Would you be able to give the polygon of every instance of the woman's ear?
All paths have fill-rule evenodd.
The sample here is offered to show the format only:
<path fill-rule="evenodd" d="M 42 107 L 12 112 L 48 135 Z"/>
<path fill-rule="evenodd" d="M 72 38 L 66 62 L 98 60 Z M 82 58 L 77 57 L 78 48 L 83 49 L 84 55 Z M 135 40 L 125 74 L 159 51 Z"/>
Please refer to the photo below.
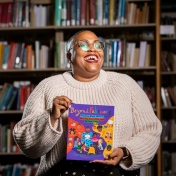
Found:
<path fill-rule="evenodd" d="M 68 62 L 71 63 L 72 62 L 71 59 L 71 52 L 69 50 L 66 55 L 67 57 Z"/>

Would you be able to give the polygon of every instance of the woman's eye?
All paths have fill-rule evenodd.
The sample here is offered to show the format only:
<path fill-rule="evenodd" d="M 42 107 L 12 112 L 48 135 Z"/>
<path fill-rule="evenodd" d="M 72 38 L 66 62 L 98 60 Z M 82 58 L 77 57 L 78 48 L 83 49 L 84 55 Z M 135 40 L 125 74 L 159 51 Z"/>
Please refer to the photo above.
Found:
<path fill-rule="evenodd" d="M 102 47 L 103 46 L 99 43 L 98 43 L 94 45 L 96 47 L 94 48 L 101 49 Z"/>
<path fill-rule="evenodd" d="M 94 46 L 97 48 L 101 48 L 101 45 L 97 44 Z"/>
<path fill-rule="evenodd" d="M 81 44 L 80 47 L 84 49 L 88 49 L 88 45 L 85 44 Z"/>

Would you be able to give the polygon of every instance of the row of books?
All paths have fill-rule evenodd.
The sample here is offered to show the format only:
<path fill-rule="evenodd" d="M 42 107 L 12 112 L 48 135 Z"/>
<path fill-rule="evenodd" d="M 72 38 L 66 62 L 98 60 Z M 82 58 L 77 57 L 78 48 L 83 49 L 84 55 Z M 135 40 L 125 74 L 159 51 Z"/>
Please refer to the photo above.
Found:
<path fill-rule="evenodd" d="M 55 59 L 49 59 L 52 54 L 53 41 L 49 41 L 48 43 L 36 40 L 32 44 L 26 43 L 18 43 L 13 41 L 9 42 L 5 41 L 0 42 L 0 69 L 34 69 L 54 67 L 59 68 L 70 68 L 66 56 L 66 46 L 67 42 L 60 40 L 56 42 Z M 100 36 L 100 40 L 106 41 L 104 66 L 107 67 L 146 67 L 150 66 L 152 45 L 147 42 L 148 41 L 143 40 L 139 42 L 127 42 L 126 39 L 102 39 Z"/>
<path fill-rule="evenodd" d="M 4 2 L 0 2 L 0 27 L 25 27 L 34 26 L 39 27 L 44 26 L 53 25 L 54 21 L 54 4 L 43 4 L 45 5 L 39 4 L 35 4 L 28 2 L 30 1 L 26 1 L 12 0 L 14 1 Z"/>
<path fill-rule="evenodd" d="M 35 165 L 30 165 L 18 163 L 17 163 L 13 165 L 0 165 L 0 175 L 3 176 L 35 176 L 38 168 L 39 166 L 39 164 L 37 163 L 33 164 Z"/>
<path fill-rule="evenodd" d="M 172 153 L 168 151 L 163 151 L 162 154 L 162 159 L 163 157 L 162 164 L 162 174 L 165 175 L 176 175 L 176 166 L 175 168 L 176 164 L 176 152 L 172 152 Z"/>
<path fill-rule="evenodd" d="M 112 1 L 106 0 L 92 0 L 88 1 L 84 0 L 55 0 L 55 25 L 58 26 L 68 26 L 73 25 L 71 26 L 80 25 L 106 25 L 111 24 L 109 25 L 120 24 L 124 24 L 125 22 L 125 14 L 126 0 L 110 0 Z"/>
<path fill-rule="evenodd" d="M 148 23 L 149 13 L 149 7 L 146 2 L 142 5 L 138 5 L 137 3 L 127 2 L 124 0 L 92 0 L 88 1 L 84 0 L 55 0 L 55 4 L 38 4 L 34 4 L 29 1 L 25 1 L 13 0 L 15 1 L 4 2 L 0 2 L 0 27 L 16 27 L 43 26 L 52 25 L 55 18 L 55 25 L 57 26 L 94 25 L 108 25 L 131 24 Z"/>
<path fill-rule="evenodd" d="M 176 141 L 176 135 L 175 131 L 176 127 L 176 120 L 174 119 L 170 119 L 172 120 L 162 120 L 163 131 L 162 132 L 162 140 L 163 142 L 170 141 Z"/>
<path fill-rule="evenodd" d="M 13 84 L 7 83 L 7 82 L 3 84 L 0 88 L 0 110 L 23 110 L 28 97 L 35 87 L 35 85 L 33 85 L 29 82 L 31 81 L 14 81 L 14 83 Z"/>
<path fill-rule="evenodd" d="M 16 122 L 12 121 L 11 120 L 10 124 L 6 125 L 1 125 L 0 123 L 0 152 L 13 153 L 11 152 L 18 153 L 20 152 L 20 150 L 16 144 L 13 138 L 13 134 L 12 136 L 14 125 L 15 127 Z"/>
<path fill-rule="evenodd" d="M 49 66 L 49 57 L 50 51 L 49 46 L 45 45 L 38 41 L 34 41 L 34 42 L 33 46 L 32 44 L 19 43 L 11 41 L 12 42 L 1 42 L 0 45 L 0 69 L 18 69 L 25 68 L 23 69 L 40 68 L 48 68 Z"/>
<path fill-rule="evenodd" d="M 12 0 L 14 1 L 10 1 L 0 2 L 0 27 L 28 27 L 29 25 L 29 5 L 27 1 L 20 1 Z"/>
<path fill-rule="evenodd" d="M 33 27 L 42 27 L 52 25 L 54 24 L 54 4 L 32 4 L 31 2 L 30 7 L 30 26 Z"/>
<path fill-rule="evenodd" d="M 161 87 L 161 95 L 163 106 L 166 107 L 176 106 L 176 86 L 170 87 L 172 86 L 168 86 L 166 87 Z"/>
<path fill-rule="evenodd" d="M 104 51 L 104 67 L 111 67 L 115 68 L 122 67 L 129 67 L 133 68 L 142 67 L 147 67 L 151 66 L 151 55 L 152 45 L 148 43 L 146 42 L 148 41 L 140 41 L 139 43 L 133 42 L 126 42 L 126 40 L 116 39 L 101 39 L 100 37 L 100 40 L 105 40 L 106 44 Z M 56 67 L 61 68 L 69 68 L 69 65 L 65 54 L 66 52 L 66 44 L 68 43 L 61 41 L 63 42 L 57 42 L 56 45 Z"/>
<path fill-rule="evenodd" d="M 161 53 L 161 61 L 162 71 L 170 72 L 172 71 L 176 71 L 176 54 L 174 52 L 164 51 L 164 49 Z"/>
<path fill-rule="evenodd" d="M 125 0 L 92 0 L 88 1 L 84 0 L 55 0 L 55 25 L 58 26 L 68 26 L 73 25 L 71 26 L 80 25 L 106 25 L 133 24 L 148 23 L 149 21 L 149 7 L 147 2 L 143 3 L 143 5 L 131 2 L 129 2 Z"/>

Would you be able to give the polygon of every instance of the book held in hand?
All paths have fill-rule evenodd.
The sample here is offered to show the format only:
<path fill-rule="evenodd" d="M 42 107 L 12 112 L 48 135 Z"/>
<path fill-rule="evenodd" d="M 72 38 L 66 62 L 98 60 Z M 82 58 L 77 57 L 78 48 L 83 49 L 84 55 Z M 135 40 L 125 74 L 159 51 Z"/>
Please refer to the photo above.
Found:
<path fill-rule="evenodd" d="M 71 104 L 70 108 L 69 109 L 68 121 L 67 144 L 67 160 L 81 160 L 88 161 L 99 160 L 103 160 L 112 152 L 113 146 L 113 140 L 114 118 L 114 106 L 105 105 L 83 104 Z"/>

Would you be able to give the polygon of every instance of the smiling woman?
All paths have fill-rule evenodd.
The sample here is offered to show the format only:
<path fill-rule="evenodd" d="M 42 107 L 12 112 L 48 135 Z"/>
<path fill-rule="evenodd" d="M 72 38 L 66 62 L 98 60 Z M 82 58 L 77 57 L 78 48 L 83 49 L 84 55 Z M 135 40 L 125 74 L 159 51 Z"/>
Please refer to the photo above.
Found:
<path fill-rule="evenodd" d="M 139 176 L 139 169 L 150 162 L 156 153 L 160 142 L 160 137 L 162 129 L 161 124 L 154 112 L 150 102 L 144 91 L 141 88 L 132 78 L 125 74 L 112 72 L 107 72 L 102 69 L 104 58 L 104 42 L 100 41 L 95 33 L 86 30 L 78 32 L 68 41 L 67 52 L 68 61 L 71 65 L 71 72 L 67 72 L 47 78 L 40 82 L 29 97 L 26 103 L 22 119 L 16 125 L 13 132 L 14 138 L 16 142 L 25 155 L 32 158 L 41 158 L 39 168 L 37 172 L 37 176 L 41 176 L 45 175 L 52 176 L 56 175 L 96 176 L 122 176 Z M 113 151 L 109 153 L 108 157 L 103 160 L 95 160 L 91 163 L 84 161 L 74 161 L 65 159 L 66 156 L 68 109 L 72 103 L 83 104 L 111 105 L 115 107 L 114 137 L 112 137 L 113 143 Z M 98 146 L 91 146 L 94 152 Z M 88 148 L 82 148 L 82 150 L 88 151 Z M 80 146 L 84 147 L 83 140 Z M 100 125 L 97 130 L 102 130 Z M 73 138 L 75 137 L 73 133 Z"/>
<path fill-rule="evenodd" d="M 101 67 L 102 69 L 104 58 L 104 51 L 103 51 L 105 44 L 103 41 L 99 41 L 98 38 L 93 32 L 89 31 L 80 31 L 68 40 L 68 44 L 67 49 L 68 50 L 67 55 L 68 60 L 72 67 L 72 71 L 74 78 L 80 81 L 85 82 L 93 80 L 98 77 Z"/>

